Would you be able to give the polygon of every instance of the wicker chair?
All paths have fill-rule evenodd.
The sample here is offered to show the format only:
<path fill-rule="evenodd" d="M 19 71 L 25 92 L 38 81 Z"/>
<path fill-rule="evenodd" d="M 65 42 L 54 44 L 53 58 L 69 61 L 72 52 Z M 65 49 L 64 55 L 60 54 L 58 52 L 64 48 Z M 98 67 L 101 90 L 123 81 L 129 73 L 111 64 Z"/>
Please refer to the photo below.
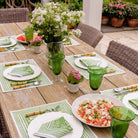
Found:
<path fill-rule="evenodd" d="M 9 134 L 7 130 L 5 122 L 3 116 L 1 109 L 0 110 L 0 138 L 10 138 Z"/>
<path fill-rule="evenodd" d="M 29 21 L 28 14 L 29 14 L 29 10 L 26 8 L 8 8 L 6 9 L 0 9 L 0 23 L 5 23 L 20 22 L 25 22 Z"/>
<path fill-rule="evenodd" d="M 81 36 L 79 38 L 90 45 L 95 48 L 99 42 L 102 38 L 103 36 L 102 32 L 98 31 L 97 29 L 85 24 L 80 23 L 77 28 L 78 30 L 79 28 L 82 32 Z"/>
<path fill-rule="evenodd" d="M 131 71 L 138 75 L 138 51 L 136 51 L 124 45 L 114 41 L 112 41 L 109 43 L 109 47 L 107 51 L 106 55 L 112 59 L 125 67 Z"/>
<path fill-rule="evenodd" d="M 5 0 L 6 6 L 8 8 L 23 8 L 27 7 L 28 8 L 30 12 L 35 8 L 35 4 L 30 1 L 32 0 L 20 0 L 20 5 L 17 5 L 15 0 Z"/>

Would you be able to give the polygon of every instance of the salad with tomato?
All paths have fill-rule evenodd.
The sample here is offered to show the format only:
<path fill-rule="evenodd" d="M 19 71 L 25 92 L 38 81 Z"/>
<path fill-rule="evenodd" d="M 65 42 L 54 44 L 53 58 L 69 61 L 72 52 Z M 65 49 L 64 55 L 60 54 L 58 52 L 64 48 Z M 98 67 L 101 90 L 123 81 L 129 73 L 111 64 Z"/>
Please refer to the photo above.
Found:
<path fill-rule="evenodd" d="M 113 106 L 114 106 L 114 103 L 110 102 L 107 100 L 98 99 L 96 100 L 86 100 L 82 102 L 79 106 L 78 111 L 77 109 L 77 113 L 83 120 L 83 122 L 97 126 L 110 126 L 111 121 L 111 117 L 109 113 L 109 109 Z"/>

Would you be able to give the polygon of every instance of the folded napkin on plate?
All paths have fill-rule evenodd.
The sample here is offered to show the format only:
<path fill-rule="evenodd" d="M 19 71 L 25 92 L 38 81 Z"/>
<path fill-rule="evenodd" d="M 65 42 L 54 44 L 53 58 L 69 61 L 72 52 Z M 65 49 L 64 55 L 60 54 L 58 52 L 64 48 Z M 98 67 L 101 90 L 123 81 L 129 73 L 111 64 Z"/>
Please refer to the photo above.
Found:
<path fill-rule="evenodd" d="M 30 75 L 34 74 L 34 70 L 29 66 L 26 66 L 22 67 L 15 67 L 10 73 L 14 74 L 18 74 L 24 76 Z"/>
<path fill-rule="evenodd" d="M 57 137 L 58 138 L 59 138 L 65 135 L 73 130 L 73 129 L 68 122 L 64 117 L 61 117 L 55 120 L 53 120 L 49 122 L 42 124 L 39 130 L 38 129 L 38 133 L 40 133 L 49 134 Z"/>
<path fill-rule="evenodd" d="M 138 110 L 138 99 L 133 99 L 129 100 L 129 102 L 134 108 Z"/>
<path fill-rule="evenodd" d="M 93 60 L 89 59 L 80 59 L 80 61 L 83 65 L 88 66 L 97 65 L 98 61 Z"/>
<path fill-rule="evenodd" d="M 0 46 L 3 45 L 10 45 L 11 44 L 11 40 L 7 38 L 3 39 L 0 39 Z"/>

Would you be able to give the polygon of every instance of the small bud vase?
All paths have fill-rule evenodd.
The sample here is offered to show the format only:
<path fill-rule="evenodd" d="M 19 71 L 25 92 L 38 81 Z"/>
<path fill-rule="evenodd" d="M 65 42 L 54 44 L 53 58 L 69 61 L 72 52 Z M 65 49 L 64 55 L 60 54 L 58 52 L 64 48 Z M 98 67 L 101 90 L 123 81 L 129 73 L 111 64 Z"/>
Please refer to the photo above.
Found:
<path fill-rule="evenodd" d="M 41 53 L 41 47 L 39 46 L 34 46 L 34 53 L 38 54 Z"/>
<path fill-rule="evenodd" d="M 72 93 L 76 93 L 79 89 L 79 84 L 74 84 L 68 83 L 68 91 Z"/>

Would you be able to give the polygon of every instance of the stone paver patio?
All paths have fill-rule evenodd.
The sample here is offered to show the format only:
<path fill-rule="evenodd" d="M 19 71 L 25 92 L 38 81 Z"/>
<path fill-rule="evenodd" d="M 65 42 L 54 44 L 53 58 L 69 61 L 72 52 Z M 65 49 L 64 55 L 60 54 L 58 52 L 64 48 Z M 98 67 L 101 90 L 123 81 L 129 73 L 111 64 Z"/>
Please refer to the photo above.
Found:
<path fill-rule="evenodd" d="M 104 36 L 100 42 L 97 46 L 96 49 L 101 52 L 101 53 L 106 54 L 106 52 L 108 48 L 109 42 L 112 40 L 119 42 L 126 45 L 127 46 L 133 49 L 138 51 L 138 30 L 134 30 L 132 31 L 128 31 L 116 32 L 108 33 L 104 33 L 103 32 Z"/>

